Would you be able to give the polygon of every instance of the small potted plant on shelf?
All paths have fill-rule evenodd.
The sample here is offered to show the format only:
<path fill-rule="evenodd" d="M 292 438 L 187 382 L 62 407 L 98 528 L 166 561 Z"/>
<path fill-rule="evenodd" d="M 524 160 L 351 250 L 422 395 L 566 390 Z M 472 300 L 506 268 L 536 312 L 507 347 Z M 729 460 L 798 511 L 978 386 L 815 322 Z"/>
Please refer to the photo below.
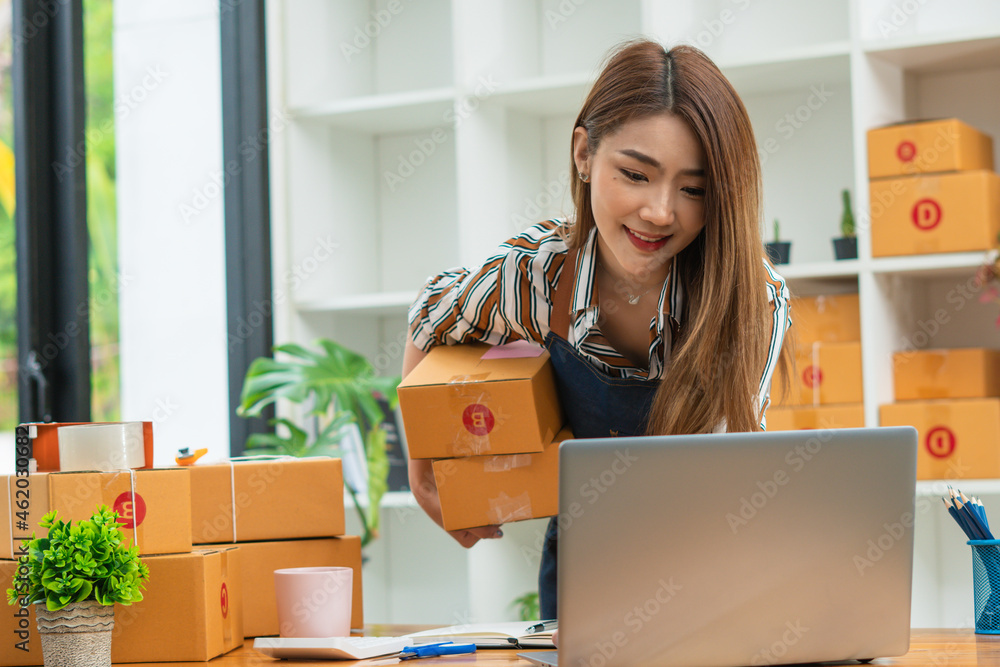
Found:
<path fill-rule="evenodd" d="M 986 304 L 993 303 L 1000 304 L 1000 234 L 997 236 L 997 247 L 988 252 L 983 263 L 977 273 L 977 279 L 981 286 L 981 292 L 979 298 L 980 303 Z M 1000 314 L 995 322 L 996 328 L 1000 329 Z"/>
<path fill-rule="evenodd" d="M 773 224 L 774 241 L 765 244 L 768 257 L 773 264 L 788 264 L 790 260 L 790 242 L 780 241 L 780 227 L 778 219 L 776 217 Z"/>
<path fill-rule="evenodd" d="M 840 225 L 841 233 L 841 237 L 833 239 L 835 257 L 837 260 L 852 259 L 857 259 L 857 243 L 854 216 L 852 210 L 850 194 L 849 189 L 842 189 L 842 193 L 843 208 Z"/>
<path fill-rule="evenodd" d="M 7 590 L 8 603 L 26 608 L 33 603 L 45 667 L 91 667 L 111 664 L 111 634 L 114 623 L 114 604 L 130 605 L 143 599 L 141 591 L 149 577 L 148 567 L 138 558 L 138 547 L 125 547 L 115 512 L 101 505 L 90 519 L 73 523 L 60 520 L 55 511 L 46 514 L 38 525 L 48 532 L 44 537 L 32 537 L 26 546 L 27 555 L 19 557 L 11 588 Z"/>
<path fill-rule="evenodd" d="M 270 424 L 287 431 L 287 435 L 280 433 L 254 434 L 248 440 L 246 454 L 279 454 L 297 456 L 344 456 L 343 440 L 356 428 L 362 432 L 364 465 L 367 469 L 367 508 L 360 502 L 357 492 L 345 475 L 345 486 L 357 511 L 362 527 L 362 547 L 378 536 L 380 502 L 388 487 L 389 467 L 384 404 L 390 410 L 395 408 L 400 377 L 377 377 L 373 365 L 362 356 L 330 340 L 321 339 L 315 342 L 321 349 L 317 352 L 293 343 L 277 346 L 274 352 L 286 355 L 286 360 L 263 357 L 254 360 L 249 367 L 243 386 L 238 414 L 244 417 L 259 417 L 264 408 L 280 400 L 311 408 L 300 425 L 285 417 L 269 420 Z"/>

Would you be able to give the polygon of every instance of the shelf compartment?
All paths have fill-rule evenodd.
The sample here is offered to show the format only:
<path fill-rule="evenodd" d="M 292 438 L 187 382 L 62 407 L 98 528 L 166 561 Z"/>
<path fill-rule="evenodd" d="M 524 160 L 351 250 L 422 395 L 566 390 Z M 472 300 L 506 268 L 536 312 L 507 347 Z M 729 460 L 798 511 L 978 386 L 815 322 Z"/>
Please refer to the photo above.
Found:
<path fill-rule="evenodd" d="M 824 278 L 857 278 L 860 267 L 860 260 L 848 260 L 797 264 L 775 265 L 776 272 L 787 280 L 817 279 Z"/>
<path fill-rule="evenodd" d="M 796 0 L 774 0 L 764 3 L 753 3 L 746 0 L 691 1 L 685 11 L 679 11 L 675 3 L 648 3 L 644 28 L 667 45 L 686 43 L 698 47 L 718 63 L 773 60 L 777 54 L 811 48 L 815 45 L 842 44 L 850 39 L 848 3 L 843 0 L 816 0 L 807 3 Z"/>
<path fill-rule="evenodd" d="M 465 56 L 457 64 L 460 85 L 470 87 L 481 77 L 490 77 L 500 81 L 504 87 L 509 83 L 528 79 L 581 74 L 592 77 L 596 74 L 605 55 L 613 46 L 642 33 L 643 0 L 624 0 L 620 2 L 585 2 L 565 0 L 506 0 L 502 2 L 456 3 L 455 8 L 456 50 Z"/>
<path fill-rule="evenodd" d="M 402 133 L 368 134 L 318 123 L 295 123 L 289 127 L 289 151 L 294 157 L 286 174 L 290 228 L 288 278 L 294 302 L 307 302 L 360 295 L 418 289 L 430 275 L 458 264 L 456 193 L 455 130 L 435 127 Z"/>
<path fill-rule="evenodd" d="M 891 40 L 866 42 L 863 48 L 866 53 L 912 72 L 924 73 L 943 72 L 965 69 L 979 69 L 989 67 L 1000 67 L 1000 30 L 992 27 L 973 34 L 953 34 L 924 37 L 903 37 Z"/>
<path fill-rule="evenodd" d="M 418 2 L 375 0 L 297 0 L 282 5 L 286 105 L 292 108 L 307 107 L 335 100 L 415 90 L 435 89 L 454 85 L 452 46 L 452 8 L 450 0 L 425 0 Z"/>
<path fill-rule="evenodd" d="M 850 44 L 846 42 L 836 42 L 792 49 L 755 60 L 740 59 L 733 61 L 720 60 L 716 63 L 741 95 L 751 95 L 786 90 L 807 89 L 814 84 L 825 83 L 843 84 L 850 80 Z"/>
<path fill-rule="evenodd" d="M 578 113 L 593 82 L 593 77 L 582 73 L 522 79 L 502 87 L 499 92 L 490 97 L 490 102 L 512 109 L 538 115 L 550 115 L 571 114 L 575 117 Z"/>
<path fill-rule="evenodd" d="M 1000 36 L 1000 6 L 993 0 L 951 0 L 942 3 L 928 2 L 900 2 L 896 0 L 864 0 L 858 3 L 859 35 L 866 49 L 875 49 L 882 43 L 892 48 L 903 44 L 912 45 L 973 40 L 990 33 L 994 36 Z"/>
<path fill-rule="evenodd" d="M 876 258 L 872 260 L 871 266 L 875 274 L 904 276 L 914 278 L 959 277 L 971 277 L 975 272 L 985 261 L 985 253 L 979 252 L 969 252 L 965 253 L 950 253 L 931 255 L 920 255 Z"/>
<path fill-rule="evenodd" d="M 436 89 L 379 95 L 326 102 L 289 109 L 289 114 L 295 119 L 322 121 L 335 127 L 369 133 L 395 133 L 436 126 L 450 125 L 450 115 L 454 110 L 456 95 L 454 87 Z"/>
<path fill-rule="evenodd" d="M 322 312 L 346 314 L 373 315 L 405 315 L 407 310 L 417 296 L 417 291 L 400 291 L 396 292 L 388 292 L 361 294 L 299 302 L 295 305 L 301 312 Z"/>
<path fill-rule="evenodd" d="M 1000 479 L 951 479 L 947 480 L 918 480 L 916 484 L 916 496 L 935 496 L 946 497 L 948 485 L 959 489 L 967 495 L 1000 495 Z"/>

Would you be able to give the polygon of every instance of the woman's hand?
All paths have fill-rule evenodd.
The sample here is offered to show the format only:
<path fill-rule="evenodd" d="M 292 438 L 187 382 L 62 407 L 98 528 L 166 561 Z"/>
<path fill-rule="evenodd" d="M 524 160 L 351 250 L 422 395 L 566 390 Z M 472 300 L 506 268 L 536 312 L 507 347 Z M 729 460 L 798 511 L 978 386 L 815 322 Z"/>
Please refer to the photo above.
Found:
<path fill-rule="evenodd" d="M 418 504 L 433 521 L 443 528 L 443 522 L 438 493 L 430 459 L 410 459 L 408 467 L 408 473 L 411 490 Z M 481 539 L 493 539 L 502 537 L 500 526 L 492 525 L 483 527 L 448 531 L 450 535 L 464 547 L 468 549 Z M 404 351 L 402 377 L 408 375 L 427 354 L 416 347 L 411 339 L 407 339 Z"/>
<path fill-rule="evenodd" d="M 409 479 L 411 489 L 417 502 L 429 517 L 436 523 L 443 528 L 443 522 L 440 503 L 432 468 L 431 460 L 419 459 L 410 459 L 409 464 Z M 493 539 L 502 537 L 502 531 L 497 524 L 483 527 L 448 531 L 450 535 L 464 547 L 468 549 L 481 539 Z"/>

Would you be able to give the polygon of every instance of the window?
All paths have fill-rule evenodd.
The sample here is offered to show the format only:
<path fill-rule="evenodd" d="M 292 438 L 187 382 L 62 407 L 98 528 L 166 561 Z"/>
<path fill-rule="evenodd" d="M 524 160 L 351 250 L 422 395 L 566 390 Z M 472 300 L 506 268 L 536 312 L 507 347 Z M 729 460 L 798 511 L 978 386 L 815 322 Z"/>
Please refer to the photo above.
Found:
<path fill-rule="evenodd" d="M 107 0 L 84 0 L 83 5 L 85 95 L 86 99 L 86 159 L 88 250 L 88 274 L 90 310 L 91 370 L 91 416 L 93 421 L 116 421 L 120 419 L 120 399 L 117 234 L 115 144 L 115 101 L 113 85 L 113 61 L 112 38 L 114 3 Z"/>
<path fill-rule="evenodd" d="M 0 0 L 0 432 L 11 433 L 18 420 L 17 344 L 16 319 L 16 268 L 15 264 L 14 207 L 15 203 L 13 109 L 12 98 L 12 9 L 11 0 Z"/>

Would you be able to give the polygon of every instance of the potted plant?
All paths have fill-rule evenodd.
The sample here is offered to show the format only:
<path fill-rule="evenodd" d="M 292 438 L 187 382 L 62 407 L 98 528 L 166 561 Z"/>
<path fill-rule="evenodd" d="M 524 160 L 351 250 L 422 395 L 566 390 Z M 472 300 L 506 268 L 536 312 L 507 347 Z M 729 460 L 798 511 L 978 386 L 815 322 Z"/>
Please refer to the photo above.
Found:
<path fill-rule="evenodd" d="M 247 443 L 247 454 L 283 454 L 297 456 L 340 456 L 344 453 L 340 443 L 356 429 L 361 431 L 367 470 L 367 509 L 360 503 L 356 489 L 350 483 L 345 483 L 362 523 L 362 547 L 376 537 L 379 525 L 379 504 L 388 486 L 389 462 L 386 450 L 387 434 L 383 424 L 386 415 L 377 399 L 382 398 L 391 411 L 397 403 L 397 388 L 401 377 L 377 377 L 371 363 L 362 356 L 332 341 L 322 339 L 315 342 L 321 349 L 318 353 L 293 343 L 277 346 L 274 351 L 291 357 L 285 360 L 263 357 L 252 361 L 245 378 L 238 414 L 245 417 L 259 416 L 265 407 L 281 400 L 309 409 L 304 418 L 313 423 L 298 424 L 286 417 L 269 420 L 270 425 L 284 429 L 287 433 L 252 434 Z"/>
<path fill-rule="evenodd" d="M 111 665 L 111 633 L 114 623 L 114 604 L 130 605 L 143 599 L 141 591 L 149 576 L 148 567 L 138 558 L 138 547 L 124 546 L 117 513 L 101 505 L 90 519 L 73 523 L 59 520 L 55 511 L 47 513 L 38 524 L 48 532 L 43 538 L 32 537 L 26 546 L 27 554 L 20 557 L 11 588 L 7 590 L 8 604 L 34 605 L 45 666 L 74 667 Z"/>
<path fill-rule="evenodd" d="M 855 228 L 855 220 L 852 211 L 850 193 L 848 189 L 842 189 L 842 193 L 843 208 L 840 225 L 841 233 L 841 237 L 833 239 L 835 258 L 838 260 L 857 258 L 857 242 Z"/>
<path fill-rule="evenodd" d="M 790 260 L 790 242 L 785 242 L 780 240 L 780 227 L 778 219 L 776 217 L 773 224 L 774 241 L 765 244 L 768 257 L 773 264 L 788 264 Z"/>

